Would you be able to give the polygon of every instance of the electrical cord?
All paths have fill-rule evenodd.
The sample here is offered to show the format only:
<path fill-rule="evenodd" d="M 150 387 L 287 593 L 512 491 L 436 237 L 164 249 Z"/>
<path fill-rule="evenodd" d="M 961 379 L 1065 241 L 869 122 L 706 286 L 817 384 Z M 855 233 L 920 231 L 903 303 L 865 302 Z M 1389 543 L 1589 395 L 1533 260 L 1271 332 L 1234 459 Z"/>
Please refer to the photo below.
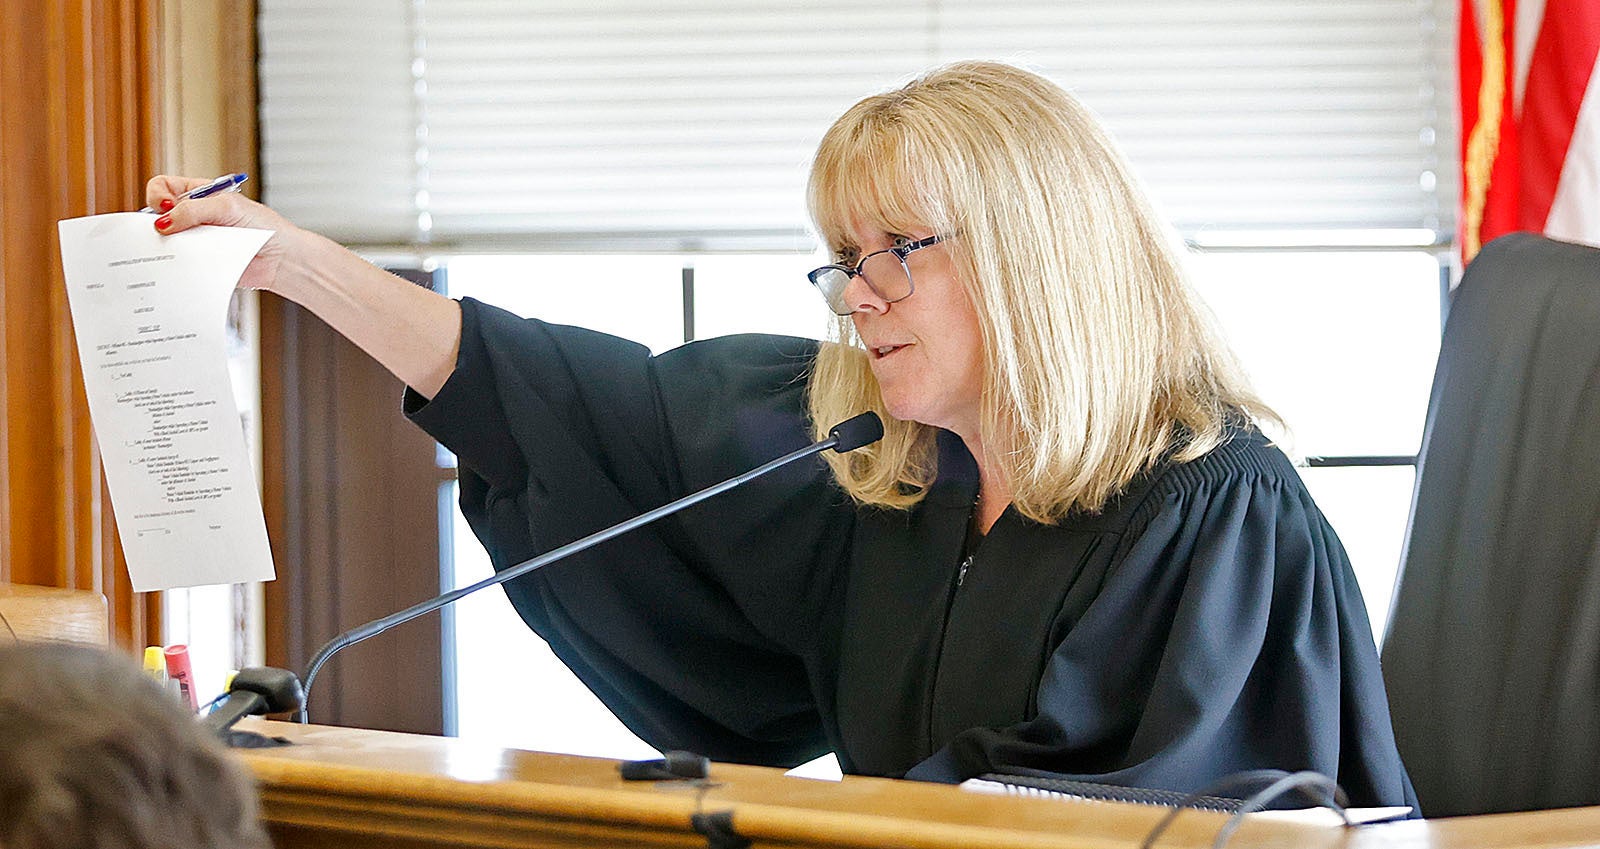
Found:
<path fill-rule="evenodd" d="M 20 642 L 20 639 L 3 613 L 0 613 L 0 624 L 4 624 L 6 630 L 10 635 L 13 641 Z"/>
<path fill-rule="evenodd" d="M 1242 823 L 1246 815 L 1259 811 L 1287 792 L 1315 790 L 1321 791 L 1320 797 L 1307 792 L 1307 796 L 1320 806 L 1332 808 L 1338 814 L 1346 827 L 1353 825 L 1346 810 L 1348 799 L 1345 793 L 1334 780 L 1320 773 L 1307 770 L 1286 775 L 1247 799 L 1219 831 L 1213 845 L 1213 849 L 1221 849 Z"/>
<path fill-rule="evenodd" d="M 224 692 L 201 706 L 196 710 L 196 714 L 200 716 L 206 716 L 219 704 L 227 698 L 229 694 Z"/>
<path fill-rule="evenodd" d="M 1310 770 L 1291 773 L 1275 768 L 1234 773 L 1188 795 L 1168 812 L 1152 829 L 1141 844 L 1141 849 L 1151 849 L 1159 837 L 1184 810 L 1194 807 L 1194 801 L 1208 797 L 1227 796 L 1239 789 L 1267 785 L 1242 801 L 1219 830 L 1212 849 L 1221 849 L 1243 822 L 1244 815 L 1262 810 L 1287 792 L 1299 791 L 1315 804 L 1335 809 L 1347 826 L 1352 824 L 1345 810 L 1347 799 L 1343 790 L 1329 777 Z M 1320 795 L 1311 794 L 1310 789 L 1323 791 Z"/>

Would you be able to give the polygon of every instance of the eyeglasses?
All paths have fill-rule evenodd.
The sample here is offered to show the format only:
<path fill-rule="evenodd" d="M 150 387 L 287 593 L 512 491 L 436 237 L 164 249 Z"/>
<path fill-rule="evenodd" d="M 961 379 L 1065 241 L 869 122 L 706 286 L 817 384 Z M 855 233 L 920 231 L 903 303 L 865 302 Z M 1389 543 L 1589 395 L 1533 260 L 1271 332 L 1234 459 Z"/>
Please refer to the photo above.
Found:
<path fill-rule="evenodd" d="M 874 294 L 888 304 L 903 300 L 913 294 L 915 286 L 904 258 L 915 251 L 940 243 L 944 237 L 932 235 L 923 239 L 893 246 L 887 249 L 867 254 L 853 268 L 842 265 L 827 265 L 809 272 L 808 277 L 821 293 L 830 308 L 836 315 L 847 316 L 857 311 L 845 301 L 845 291 L 853 277 L 861 277 Z"/>

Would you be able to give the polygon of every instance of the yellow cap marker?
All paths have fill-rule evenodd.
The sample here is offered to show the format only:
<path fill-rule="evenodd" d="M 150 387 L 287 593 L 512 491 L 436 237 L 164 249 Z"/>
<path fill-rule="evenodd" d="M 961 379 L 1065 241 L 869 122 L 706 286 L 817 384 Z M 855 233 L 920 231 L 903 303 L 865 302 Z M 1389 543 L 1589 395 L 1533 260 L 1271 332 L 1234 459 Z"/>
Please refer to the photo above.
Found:
<path fill-rule="evenodd" d="M 159 646 L 149 646 L 144 650 L 143 665 L 144 672 L 153 679 L 164 684 L 167 680 L 166 666 L 163 648 Z"/>

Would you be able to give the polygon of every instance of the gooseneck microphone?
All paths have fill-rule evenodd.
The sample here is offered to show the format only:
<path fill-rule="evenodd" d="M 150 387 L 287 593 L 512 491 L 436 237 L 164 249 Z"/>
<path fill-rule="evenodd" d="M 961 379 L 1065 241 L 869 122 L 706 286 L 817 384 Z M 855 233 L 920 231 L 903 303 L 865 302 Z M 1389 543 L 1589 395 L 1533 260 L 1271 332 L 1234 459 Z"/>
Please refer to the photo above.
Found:
<path fill-rule="evenodd" d="M 335 652 L 423 614 L 433 611 L 482 589 L 511 580 L 645 525 L 764 475 L 783 466 L 830 449 L 843 454 L 877 441 L 883 434 L 882 422 L 875 413 L 865 412 L 836 425 L 829 432 L 828 438 L 768 462 L 754 469 L 681 498 L 528 560 L 471 585 L 450 591 L 380 619 L 355 627 L 332 638 L 317 651 L 308 666 L 304 684 L 305 702 L 296 716 L 301 723 L 308 722 L 310 691 L 319 670 Z"/>

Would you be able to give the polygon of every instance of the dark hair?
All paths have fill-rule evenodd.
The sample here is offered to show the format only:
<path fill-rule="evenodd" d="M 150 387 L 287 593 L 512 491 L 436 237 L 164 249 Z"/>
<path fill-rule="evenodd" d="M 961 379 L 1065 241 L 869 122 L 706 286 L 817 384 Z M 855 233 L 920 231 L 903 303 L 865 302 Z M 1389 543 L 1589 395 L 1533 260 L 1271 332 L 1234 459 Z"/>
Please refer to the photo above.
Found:
<path fill-rule="evenodd" d="M 255 788 L 245 772 L 178 701 L 127 659 L 96 648 L 63 644 L 26 643 L 0 647 L 0 847 L 7 849 L 206 849 L 271 847 L 258 816 Z"/>

